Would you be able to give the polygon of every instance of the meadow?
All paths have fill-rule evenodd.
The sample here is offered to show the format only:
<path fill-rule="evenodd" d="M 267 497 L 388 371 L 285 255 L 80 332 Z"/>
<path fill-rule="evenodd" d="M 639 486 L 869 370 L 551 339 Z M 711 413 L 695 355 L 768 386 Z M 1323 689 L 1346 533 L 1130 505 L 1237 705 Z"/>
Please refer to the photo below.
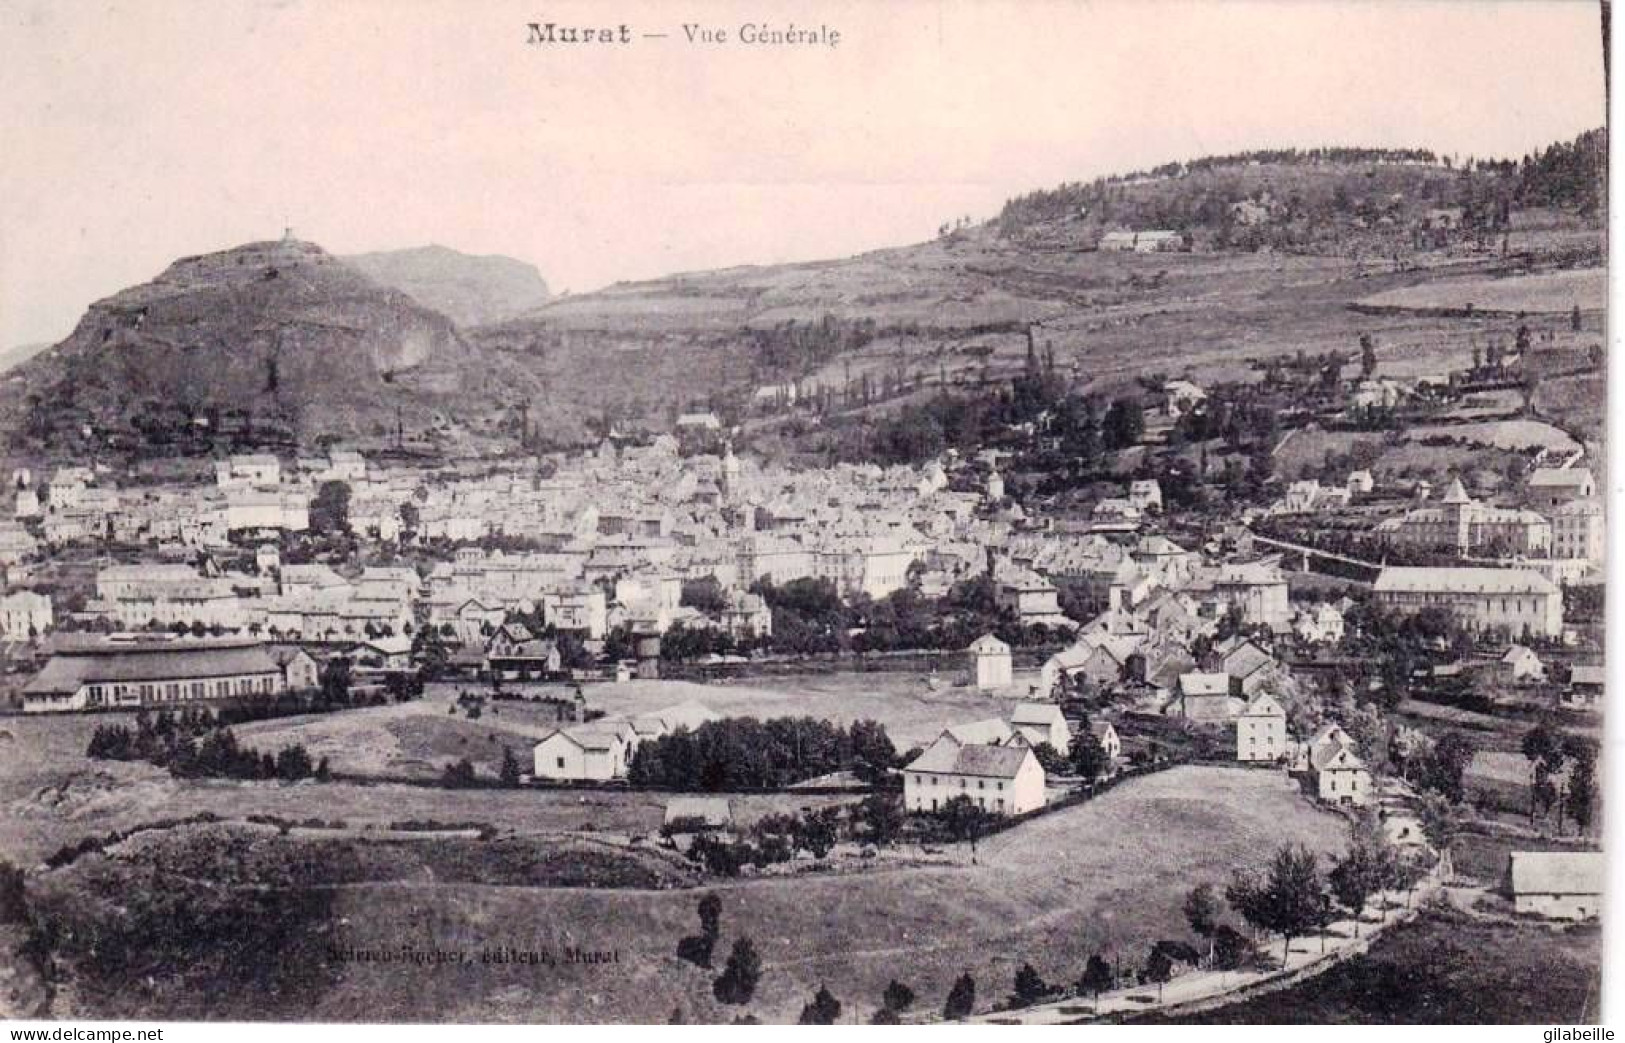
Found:
<path fill-rule="evenodd" d="M 355 889 L 342 892 L 337 912 L 348 920 L 347 941 L 358 946 L 390 944 L 427 922 L 437 944 L 565 950 L 572 947 L 616 953 L 613 966 L 510 967 L 406 973 L 355 966 L 308 1014 L 316 1018 L 568 1022 L 662 1022 L 678 1007 L 690 1021 L 725 1021 L 742 1012 L 773 1022 L 791 1021 L 821 983 L 847 1005 L 848 1017 L 868 1017 L 889 979 L 898 978 L 917 991 L 922 1009 L 938 1009 L 953 979 L 968 970 L 978 982 L 979 1007 L 1008 994 L 1016 967 L 1029 960 L 1050 981 L 1073 981 L 1093 951 L 1138 962 L 1156 939 L 1188 937 L 1180 906 L 1189 888 L 1205 880 L 1221 887 L 1236 867 L 1260 865 L 1280 842 L 1302 842 L 1322 851 L 1340 850 L 1346 831 L 1340 819 L 1312 808 L 1288 781 L 1274 773 L 1190 766 L 1135 780 L 1087 804 L 1041 817 L 982 843 L 975 864 L 877 869 L 864 872 L 722 882 L 711 887 L 723 900 L 720 953 L 747 934 L 763 956 L 764 972 L 755 999 L 743 1009 L 722 1007 L 710 996 L 711 973 L 676 960 L 676 940 L 694 931 L 696 891 L 619 891 L 450 886 L 399 891 Z"/>

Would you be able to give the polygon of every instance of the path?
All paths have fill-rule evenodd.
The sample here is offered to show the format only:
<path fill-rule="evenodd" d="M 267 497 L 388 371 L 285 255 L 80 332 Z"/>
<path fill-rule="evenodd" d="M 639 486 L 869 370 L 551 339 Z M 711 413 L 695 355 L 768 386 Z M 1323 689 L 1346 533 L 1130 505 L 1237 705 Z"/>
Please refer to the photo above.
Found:
<path fill-rule="evenodd" d="M 1407 908 L 1404 892 L 1385 892 L 1372 899 L 1376 908 L 1386 910 L 1381 920 L 1361 919 L 1359 937 L 1355 936 L 1355 922 L 1349 918 L 1332 923 L 1325 933 L 1294 940 L 1285 966 L 1265 971 L 1195 971 L 1172 979 L 1159 990 L 1155 985 L 1124 988 L 1102 993 L 1097 1001 L 1087 998 L 1071 997 L 1011 1011 L 999 1011 L 976 1015 L 967 1020 L 977 1023 L 1059 1025 L 1155 1011 L 1167 1013 L 1217 1000 L 1232 1000 L 1273 984 L 1284 986 L 1322 972 L 1351 957 L 1364 953 L 1385 928 L 1414 918 L 1428 896 L 1442 885 L 1432 876 L 1411 895 Z M 1261 948 L 1279 958 L 1279 941 Z"/>

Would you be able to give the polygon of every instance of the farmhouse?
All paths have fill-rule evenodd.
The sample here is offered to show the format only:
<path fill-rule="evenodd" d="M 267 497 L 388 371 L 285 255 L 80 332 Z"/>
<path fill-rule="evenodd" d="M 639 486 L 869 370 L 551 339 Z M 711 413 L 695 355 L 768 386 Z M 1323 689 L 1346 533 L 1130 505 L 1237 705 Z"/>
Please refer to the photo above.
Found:
<path fill-rule="evenodd" d="M 1315 779 L 1318 793 L 1321 799 L 1331 803 L 1359 806 L 1367 804 L 1371 798 L 1371 776 L 1363 763 L 1354 752 L 1353 742 L 1342 729 L 1333 725 L 1323 727 L 1309 743 L 1308 767 Z"/>
<path fill-rule="evenodd" d="M 1516 912 L 1541 916 L 1549 919 L 1578 920 L 1596 918 L 1600 912 L 1605 872 L 1604 853 L 1596 851 L 1570 852 L 1510 852 L 1502 889 L 1513 902 Z"/>
<path fill-rule="evenodd" d="M 1013 729 L 1024 737 L 1032 747 L 1046 742 L 1058 752 L 1065 753 L 1070 747 L 1071 733 L 1059 706 L 1053 703 L 1031 702 L 1018 703 L 1011 715 L 1010 723 Z"/>
<path fill-rule="evenodd" d="M 1045 773 L 1031 749 L 1024 746 L 960 745 L 941 740 L 904 767 L 905 806 L 910 812 L 925 813 L 939 811 L 954 797 L 965 796 L 986 812 L 997 815 L 1016 815 L 1042 807 L 1045 801 Z"/>
<path fill-rule="evenodd" d="M 114 639 L 64 646 L 23 689 L 24 712 L 53 712 L 108 708 L 169 707 L 277 694 L 285 689 L 284 674 L 262 643 L 239 641 L 200 641 L 154 638 Z"/>
<path fill-rule="evenodd" d="M 1241 701 L 1231 697 L 1232 680 L 1229 674 L 1219 672 L 1189 672 L 1179 677 L 1178 684 L 1178 695 L 1169 708 L 1170 713 L 1195 722 L 1220 722 L 1234 719 L 1243 707 Z"/>
<path fill-rule="evenodd" d="M 1464 624 L 1475 627 L 1504 627 L 1514 635 L 1525 632 L 1542 637 L 1560 637 L 1563 627 L 1563 609 L 1561 589 L 1539 574 L 1530 570 L 1475 567 L 1384 567 L 1372 588 L 1379 603 L 1411 615 L 1433 605 L 1451 610 Z"/>
<path fill-rule="evenodd" d="M 1010 646 L 992 634 L 985 634 L 970 645 L 967 651 L 971 659 L 976 688 L 989 690 L 1007 687 L 1012 683 L 1013 672 Z"/>

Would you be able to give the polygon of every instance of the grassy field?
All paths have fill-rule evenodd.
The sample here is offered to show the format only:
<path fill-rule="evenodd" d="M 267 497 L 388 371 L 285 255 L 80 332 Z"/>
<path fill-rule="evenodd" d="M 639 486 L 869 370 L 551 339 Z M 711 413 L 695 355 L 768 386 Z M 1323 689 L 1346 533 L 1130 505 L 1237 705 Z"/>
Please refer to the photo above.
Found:
<path fill-rule="evenodd" d="M 1568 313 L 1577 303 L 1583 311 L 1597 311 L 1603 307 L 1606 296 L 1606 271 L 1600 267 L 1554 271 L 1515 276 L 1438 279 L 1418 285 L 1392 289 L 1363 298 L 1361 304 L 1374 307 L 1416 309 L 1463 309 L 1470 306 L 1475 310 L 1508 313 Z"/>
<path fill-rule="evenodd" d="M 1406 434 L 1408 440 L 1417 441 L 1432 437 L 1448 437 L 1484 446 L 1514 451 L 1535 448 L 1548 448 L 1556 451 L 1571 452 L 1582 447 L 1570 436 L 1550 424 L 1533 420 L 1514 419 L 1474 423 L 1410 427 Z"/>
<path fill-rule="evenodd" d="M 848 1017 L 868 1017 L 892 976 L 909 983 L 929 1010 L 938 1008 L 953 978 L 967 970 L 975 976 L 983 1007 L 1008 992 L 1016 966 L 1029 959 L 1048 979 L 1072 980 L 1094 950 L 1138 960 L 1157 938 L 1187 936 L 1179 906 L 1187 889 L 1204 879 L 1221 885 L 1236 866 L 1259 864 L 1280 841 L 1296 840 L 1326 851 L 1342 846 L 1342 822 L 1311 808 L 1279 775 L 1217 768 L 1184 768 L 1134 781 L 1089 804 L 1035 820 L 983 844 L 978 865 L 901 869 L 728 883 L 714 888 L 723 898 L 721 951 L 747 933 L 764 956 L 764 979 L 747 1011 L 767 1021 L 790 1021 L 821 983 L 847 1005 Z M 439 943 L 560 949 L 574 945 L 619 954 L 614 968 L 561 966 L 545 972 L 513 968 L 407 974 L 357 967 L 310 1012 L 313 1017 L 509 1021 L 663 1021 L 677 1005 L 693 1020 L 729 1020 L 737 1011 L 718 1006 L 708 993 L 712 975 L 681 963 L 672 955 L 678 938 L 694 930 L 694 893 L 436 887 L 383 900 L 364 889 L 343 892 L 338 910 L 349 922 L 347 938 L 357 945 L 389 944 L 426 922 Z"/>
<path fill-rule="evenodd" d="M 745 1011 L 768 1021 L 790 1021 L 821 983 L 846 1004 L 847 1018 L 867 1018 L 893 976 L 914 987 L 924 1008 L 938 1009 L 954 976 L 971 971 L 984 1008 L 1009 991 L 1016 967 L 1029 959 L 1051 980 L 1073 980 L 1092 951 L 1138 961 L 1155 939 L 1187 936 L 1180 905 L 1189 888 L 1203 879 L 1221 885 L 1236 867 L 1260 864 L 1279 842 L 1300 841 L 1327 852 L 1343 846 L 1342 820 L 1314 809 L 1277 773 L 1189 766 L 1132 781 L 1085 805 L 1041 817 L 983 842 L 976 863 L 909 865 L 713 883 L 723 905 L 719 958 L 741 934 L 750 936 L 764 958 L 763 981 Z M 349 869 L 341 887 L 322 886 L 322 919 L 277 942 L 307 956 L 325 947 L 434 947 L 475 953 L 473 965 L 428 967 L 346 963 L 288 1010 L 257 999 L 264 1014 L 297 1019 L 362 1020 L 660 1022 L 679 1006 L 690 1020 L 727 1021 L 742 1010 L 720 1006 L 709 994 L 714 975 L 675 959 L 677 939 L 695 931 L 697 888 L 517 886 L 511 873 L 580 879 L 573 865 L 544 857 L 546 838 L 515 837 L 501 879 L 467 875 L 464 855 L 428 853 L 361 863 L 391 868 L 384 879 Z M 404 787 L 255 786 L 185 786 L 160 805 L 164 814 L 181 815 L 218 797 L 231 813 L 268 812 L 355 818 L 361 793 L 379 818 L 481 818 L 517 828 L 542 828 L 547 818 L 568 818 L 558 794 L 417 791 L 432 807 Z M 477 954 L 506 947 L 553 954 L 553 965 L 482 965 Z M 604 829 L 653 813 L 629 802 L 607 808 Z M 145 835 L 139 845 L 147 871 L 164 857 L 160 835 Z M 92 1014 L 83 994 L 69 989 L 59 1015 Z M 610 963 L 570 963 L 571 948 L 607 953 Z M 257 959 L 278 960 L 276 947 L 246 947 Z M 314 858 L 295 855 L 289 869 L 306 873 Z"/>
<path fill-rule="evenodd" d="M 1557 930 L 1535 925 L 1488 925 L 1429 915 L 1416 923 L 1394 927 L 1367 953 L 1297 986 L 1240 1003 L 1167 1021 L 1188 1024 L 1594 1024 L 1599 1016 L 1601 935 L 1595 926 Z"/>
<path fill-rule="evenodd" d="M 14 736 L 0 751 L 0 856 L 33 865 L 68 843 L 150 822 L 208 812 L 229 819 L 264 814 L 302 820 L 313 815 L 357 825 L 383 825 L 405 819 L 488 822 L 519 833 L 578 831 L 653 835 L 664 819 L 665 795 L 637 792 L 530 790 L 455 790 L 396 784 L 298 783 L 179 780 L 148 764 L 88 760 L 83 754 L 92 728 L 115 717 L 54 716 L 6 718 L 0 727 Z M 748 824 L 763 815 L 833 802 L 828 796 L 733 796 L 736 819 Z M 467 725 L 485 725 L 488 717 L 478 722 L 453 722 L 444 734 L 458 734 Z M 336 722 L 347 715 L 338 714 L 322 720 Z"/>

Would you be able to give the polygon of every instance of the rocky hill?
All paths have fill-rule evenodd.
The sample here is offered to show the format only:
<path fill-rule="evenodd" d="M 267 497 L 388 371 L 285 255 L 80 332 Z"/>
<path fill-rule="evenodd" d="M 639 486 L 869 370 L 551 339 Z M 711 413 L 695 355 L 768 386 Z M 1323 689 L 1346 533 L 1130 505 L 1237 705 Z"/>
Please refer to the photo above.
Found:
<path fill-rule="evenodd" d="M 412 434 L 452 427 L 472 403 L 483 414 L 502 402 L 494 390 L 510 383 L 495 375 L 450 319 L 378 283 L 309 242 L 259 242 L 176 261 L 155 279 L 91 304 L 69 338 L 8 375 L 0 407 L 11 413 L 13 438 L 51 448 L 126 446 L 139 454 L 194 451 L 202 443 L 248 446 L 307 443 L 323 438 L 388 437 L 399 427 Z"/>
<path fill-rule="evenodd" d="M 524 313 L 548 301 L 549 289 L 539 272 L 529 263 L 498 255 L 472 256 L 436 244 L 417 248 L 344 256 L 343 261 L 381 284 L 405 293 L 421 304 L 453 319 L 459 326 L 468 327 L 502 321 Z"/>

